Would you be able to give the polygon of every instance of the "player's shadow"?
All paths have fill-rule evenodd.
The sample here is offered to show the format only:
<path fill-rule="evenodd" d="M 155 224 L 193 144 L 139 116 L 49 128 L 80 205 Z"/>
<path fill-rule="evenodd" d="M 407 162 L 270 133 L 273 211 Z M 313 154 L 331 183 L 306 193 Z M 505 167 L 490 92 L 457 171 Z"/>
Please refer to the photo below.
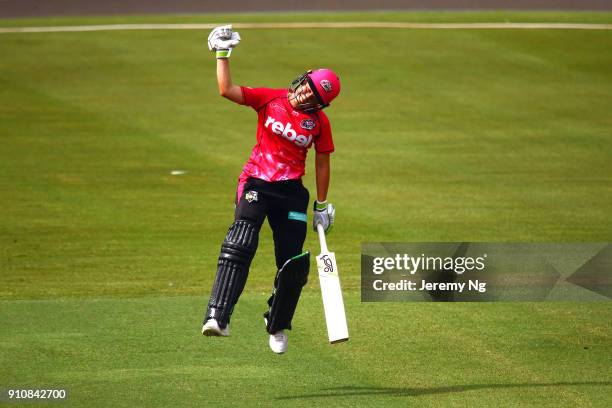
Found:
<path fill-rule="evenodd" d="M 521 383 L 499 384 L 480 384 L 460 385 L 428 388 L 394 387 L 370 387 L 348 386 L 337 387 L 321 389 L 319 393 L 305 394 L 290 396 L 277 397 L 276 400 L 286 400 L 308 398 L 337 397 L 350 396 L 371 395 L 406 396 L 415 396 L 452 393 L 486 389 L 534 387 L 580 386 L 612 386 L 612 382 L 606 381 L 601 382 L 565 382 L 543 383 Z"/>

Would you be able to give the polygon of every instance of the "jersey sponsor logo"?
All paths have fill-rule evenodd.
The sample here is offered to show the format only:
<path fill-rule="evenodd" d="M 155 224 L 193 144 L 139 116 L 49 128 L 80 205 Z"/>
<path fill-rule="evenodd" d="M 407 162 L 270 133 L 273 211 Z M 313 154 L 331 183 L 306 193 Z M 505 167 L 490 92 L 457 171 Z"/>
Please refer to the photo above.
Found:
<path fill-rule="evenodd" d="M 301 121 L 300 126 L 304 129 L 309 130 L 313 130 L 315 127 L 316 126 L 315 122 L 311 119 L 305 119 Z"/>
<path fill-rule="evenodd" d="M 330 81 L 325 79 L 324 79 L 320 81 L 320 83 L 321 87 L 328 93 L 332 91 L 332 85 Z"/>
<path fill-rule="evenodd" d="M 274 133 L 281 136 L 286 139 L 301 147 L 306 147 L 312 142 L 313 136 L 308 134 L 307 136 L 298 134 L 291 126 L 291 123 L 284 124 L 281 122 L 276 120 L 270 116 L 268 116 L 264 125 L 264 127 L 269 128 Z"/>

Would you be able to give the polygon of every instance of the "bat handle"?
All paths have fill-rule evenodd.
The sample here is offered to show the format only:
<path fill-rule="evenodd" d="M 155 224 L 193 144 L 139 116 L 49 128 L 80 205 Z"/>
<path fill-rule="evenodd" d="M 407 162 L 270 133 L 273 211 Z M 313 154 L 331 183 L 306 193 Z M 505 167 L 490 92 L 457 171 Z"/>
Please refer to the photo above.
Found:
<path fill-rule="evenodd" d="M 321 249 L 321 253 L 327 253 L 329 252 L 327 247 L 325 235 L 325 232 L 322 224 L 318 223 L 320 224 L 317 224 L 317 228 L 320 244 Z"/>

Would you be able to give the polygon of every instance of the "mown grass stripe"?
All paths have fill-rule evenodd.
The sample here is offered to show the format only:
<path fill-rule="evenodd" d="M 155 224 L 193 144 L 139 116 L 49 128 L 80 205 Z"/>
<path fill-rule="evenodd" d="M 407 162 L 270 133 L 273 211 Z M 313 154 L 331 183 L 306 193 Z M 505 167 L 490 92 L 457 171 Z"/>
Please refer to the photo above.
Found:
<path fill-rule="evenodd" d="M 612 24 L 551 23 L 415 23 L 393 22 L 282 22 L 280 23 L 242 23 L 234 24 L 234 29 L 321 29 L 325 28 L 344 29 L 369 28 L 412 29 L 455 29 L 468 30 L 475 29 L 479 30 L 486 29 L 509 29 L 548 30 L 552 29 L 561 30 L 612 30 Z M 98 25 L 70 26 L 38 27 L 22 27 L 0 28 L 0 33 L 28 33 L 61 32 L 113 31 L 134 30 L 205 30 L 213 28 L 219 24 L 120 24 Z"/>

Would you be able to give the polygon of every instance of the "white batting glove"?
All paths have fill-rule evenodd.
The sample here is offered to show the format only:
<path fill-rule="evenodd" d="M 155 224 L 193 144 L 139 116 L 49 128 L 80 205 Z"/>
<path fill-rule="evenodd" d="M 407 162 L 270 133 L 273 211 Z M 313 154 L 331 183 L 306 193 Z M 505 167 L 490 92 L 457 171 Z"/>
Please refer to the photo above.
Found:
<path fill-rule="evenodd" d="M 313 227 L 316 232 L 317 228 L 317 224 L 321 224 L 326 234 L 330 233 L 332 229 L 334 221 L 335 215 L 335 208 L 332 204 L 325 201 L 321 203 L 315 200 L 313 208 Z"/>
<path fill-rule="evenodd" d="M 239 44 L 241 38 L 238 32 L 233 32 L 231 24 L 214 28 L 209 35 L 208 40 L 208 47 L 210 51 L 216 51 L 216 59 L 223 58 L 229 58 L 233 48 Z"/>

